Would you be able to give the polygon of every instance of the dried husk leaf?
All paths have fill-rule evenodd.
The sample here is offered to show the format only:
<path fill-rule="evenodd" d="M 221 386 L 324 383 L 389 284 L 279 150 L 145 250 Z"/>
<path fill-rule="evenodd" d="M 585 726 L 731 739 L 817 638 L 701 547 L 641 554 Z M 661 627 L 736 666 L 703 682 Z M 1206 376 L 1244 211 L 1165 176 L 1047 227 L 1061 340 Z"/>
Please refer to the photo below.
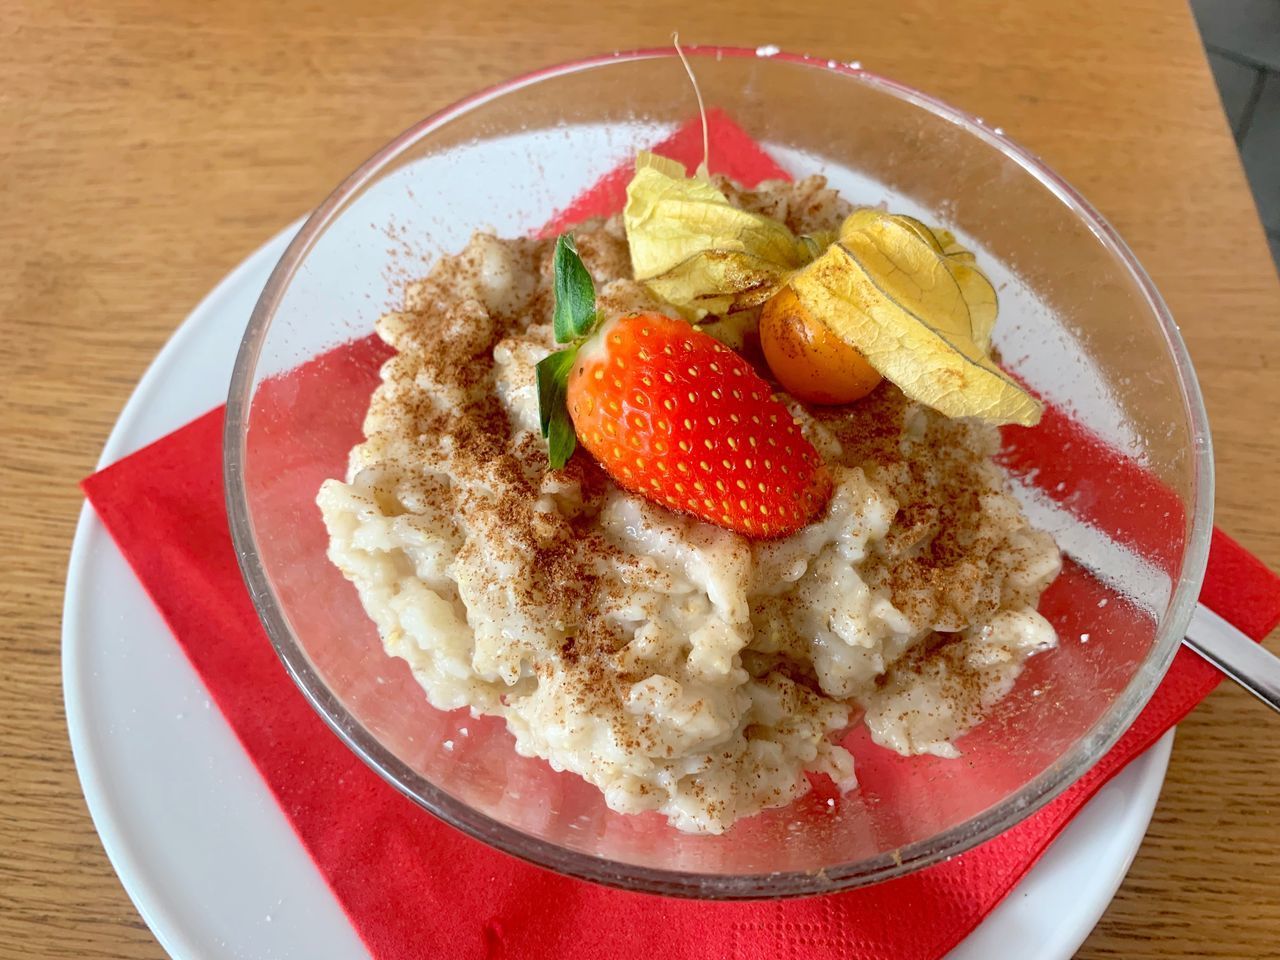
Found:
<path fill-rule="evenodd" d="M 972 253 L 960 245 L 949 231 L 933 228 L 908 215 L 887 215 L 913 232 L 945 258 L 945 266 L 959 285 L 969 309 L 974 340 L 985 350 L 989 350 L 991 336 L 998 313 L 998 303 L 996 291 L 988 279 L 976 266 L 976 259 Z"/>
<path fill-rule="evenodd" d="M 780 288 L 789 273 L 811 260 L 814 248 L 774 219 L 734 207 L 713 183 L 703 177 L 688 177 L 680 163 L 642 151 L 637 157 L 636 172 L 628 187 L 624 217 L 635 276 L 661 298 L 697 319 L 709 313 L 720 314 L 760 304 Z"/>

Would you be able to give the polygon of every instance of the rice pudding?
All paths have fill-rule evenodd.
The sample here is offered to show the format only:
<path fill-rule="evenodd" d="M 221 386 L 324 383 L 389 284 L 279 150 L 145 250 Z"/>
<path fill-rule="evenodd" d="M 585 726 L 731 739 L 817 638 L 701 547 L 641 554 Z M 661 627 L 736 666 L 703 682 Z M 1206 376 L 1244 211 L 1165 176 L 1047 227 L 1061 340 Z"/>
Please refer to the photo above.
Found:
<path fill-rule="evenodd" d="M 660 811 L 678 829 L 719 834 L 739 819 L 789 802 L 811 789 L 808 774 L 828 774 L 843 791 L 856 786 L 852 757 L 838 742 L 853 722 L 864 722 L 876 743 L 900 753 L 958 757 L 955 741 L 1009 691 L 1028 657 L 1056 645 L 1054 631 L 1035 606 L 1061 565 L 1053 539 L 1028 525 L 992 457 L 1000 445 L 996 427 L 940 415 L 885 382 L 859 404 L 811 407 L 777 391 L 831 476 L 831 497 L 814 521 L 783 539 L 756 540 L 669 509 L 621 488 L 584 449 L 553 471 L 540 429 L 535 365 L 554 349 L 552 239 L 502 239 L 483 233 L 407 288 L 403 308 L 380 318 L 376 331 L 397 352 L 385 365 L 345 478 L 326 481 L 317 497 L 330 537 L 329 557 L 355 586 L 390 655 L 406 660 L 434 707 L 503 717 L 519 751 L 586 778 L 620 812 Z M 578 252 L 598 285 L 601 313 L 671 312 L 634 278 L 622 217 L 586 223 L 575 231 Z M 745 191 L 719 184 L 736 205 L 774 217 L 798 233 L 835 229 L 851 209 L 818 177 Z M 750 313 L 709 326 L 737 347 Z"/>

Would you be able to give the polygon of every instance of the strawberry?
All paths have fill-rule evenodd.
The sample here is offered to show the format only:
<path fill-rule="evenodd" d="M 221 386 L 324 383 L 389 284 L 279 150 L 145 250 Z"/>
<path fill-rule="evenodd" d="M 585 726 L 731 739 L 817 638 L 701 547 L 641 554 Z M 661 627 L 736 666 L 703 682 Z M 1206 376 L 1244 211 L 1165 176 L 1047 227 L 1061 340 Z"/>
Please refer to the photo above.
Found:
<path fill-rule="evenodd" d="M 791 416 L 745 359 L 683 320 L 650 313 L 610 319 L 580 349 L 567 383 L 567 407 L 579 440 L 621 486 L 657 502 L 743 534 L 764 538 L 785 536 L 805 525 L 829 498 L 832 483 L 814 448 L 803 436 Z"/>
<path fill-rule="evenodd" d="M 578 439 L 620 486 L 665 506 L 737 532 L 762 539 L 785 536 L 806 525 L 830 497 L 831 480 L 823 464 L 784 406 L 772 397 L 771 388 L 745 359 L 687 322 L 651 312 L 601 320 L 595 313 L 594 290 L 569 237 L 561 237 L 556 248 L 556 339 L 575 345 L 550 355 L 537 366 L 544 435 L 549 438 L 552 467 L 563 466 Z"/>

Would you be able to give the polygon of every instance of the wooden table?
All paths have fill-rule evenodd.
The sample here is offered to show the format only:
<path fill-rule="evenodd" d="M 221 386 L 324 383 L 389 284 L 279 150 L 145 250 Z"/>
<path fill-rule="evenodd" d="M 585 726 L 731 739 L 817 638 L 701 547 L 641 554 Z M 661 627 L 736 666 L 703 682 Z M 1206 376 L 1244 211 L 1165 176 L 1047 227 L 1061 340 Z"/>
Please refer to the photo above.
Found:
<path fill-rule="evenodd" d="M 75 482 L 90 471 L 104 438 L 146 364 L 199 298 L 248 252 L 324 196 L 345 173 L 409 122 L 483 85 L 535 67 L 609 49 L 663 44 L 676 26 L 687 42 L 764 43 L 850 60 L 934 93 L 1005 128 L 1078 186 L 1123 233 L 1157 281 L 1182 326 L 1204 387 L 1217 445 L 1219 523 L 1274 567 L 1280 568 L 1280 415 L 1280 290 L 1191 17 L 1177 0 L 1059 0 L 831 3 L 828 20 L 791 16 L 789 3 L 649 1 L 644 17 L 614 4 L 578 1 L 346 4 L 119 0 L 105 5 L 11 1 L 0 16 L 0 297 L 5 365 L 3 395 L 3 658 L 0 662 L 0 957 L 162 957 L 102 854 L 80 794 L 67 745 L 59 684 L 59 619 L 65 561 L 80 498 Z M 1151 830 L 1123 887 L 1080 957 L 1280 957 L 1280 720 L 1228 684 L 1181 726 L 1168 778 Z"/>

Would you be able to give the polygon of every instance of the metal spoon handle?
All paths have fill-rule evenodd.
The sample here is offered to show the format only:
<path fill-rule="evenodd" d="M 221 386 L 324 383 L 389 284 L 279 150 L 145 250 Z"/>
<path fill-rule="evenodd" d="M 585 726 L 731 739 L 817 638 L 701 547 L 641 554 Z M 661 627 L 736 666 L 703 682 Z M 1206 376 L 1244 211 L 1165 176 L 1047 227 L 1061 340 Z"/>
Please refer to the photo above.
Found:
<path fill-rule="evenodd" d="M 1224 619 L 1204 606 L 1198 605 L 1186 632 L 1183 643 L 1276 711 L 1280 713 L 1280 659 L 1252 640 Z"/>

